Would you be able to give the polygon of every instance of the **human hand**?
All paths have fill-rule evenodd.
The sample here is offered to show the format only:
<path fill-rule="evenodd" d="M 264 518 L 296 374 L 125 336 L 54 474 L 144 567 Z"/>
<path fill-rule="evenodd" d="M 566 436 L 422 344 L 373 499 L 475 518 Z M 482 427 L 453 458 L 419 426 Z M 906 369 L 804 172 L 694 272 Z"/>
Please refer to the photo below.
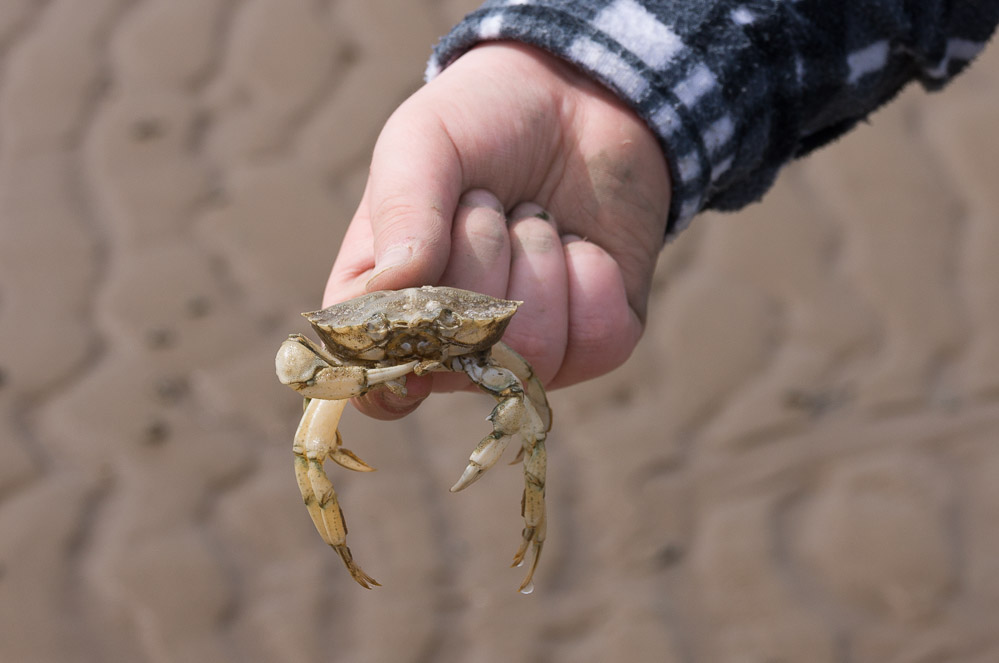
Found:
<path fill-rule="evenodd" d="M 535 48 L 498 41 L 470 50 L 401 105 L 385 125 L 375 147 L 365 192 L 343 241 L 326 288 L 324 307 L 371 291 L 431 284 L 448 285 L 524 302 L 505 333 L 503 340 L 524 356 L 547 387 L 566 386 L 606 373 L 626 361 L 642 333 L 654 266 L 661 246 L 670 203 L 670 175 L 658 142 L 642 120 L 611 93 L 571 66 Z M 448 373 L 408 377 L 406 397 L 379 388 L 354 401 L 365 414 L 389 420 L 409 413 L 433 390 L 453 390 L 469 384 Z"/>

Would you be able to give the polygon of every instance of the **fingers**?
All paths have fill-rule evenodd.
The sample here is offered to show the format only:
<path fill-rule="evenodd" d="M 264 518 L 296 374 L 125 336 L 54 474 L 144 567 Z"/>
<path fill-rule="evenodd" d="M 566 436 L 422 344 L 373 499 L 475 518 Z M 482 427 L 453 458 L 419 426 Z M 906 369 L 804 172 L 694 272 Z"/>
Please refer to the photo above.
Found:
<path fill-rule="evenodd" d="M 566 386 L 607 373 L 622 364 L 629 356 L 642 334 L 643 326 L 638 316 L 629 303 L 620 266 L 602 247 L 575 236 L 568 235 L 563 238 L 570 310 L 566 351 L 561 366 L 550 387 Z"/>
<path fill-rule="evenodd" d="M 501 203 L 493 194 L 485 190 L 477 189 L 464 193 L 459 202 L 452 230 L 450 255 L 447 266 L 440 280 L 440 284 L 474 291 L 501 298 L 506 297 L 510 269 L 511 241 Z"/>
<path fill-rule="evenodd" d="M 364 414 L 373 418 L 383 420 L 393 420 L 401 418 L 414 411 L 424 399 L 428 397 L 433 389 L 433 375 L 417 376 L 410 374 L 406 380 L 406 388 L 407 394 L 403 396 L 395 394 L 387 388 L 376 388 L 360 397 L 351 400 L 355 407 Z"/>
<path fill-rule="evenodd" d="M 440 280 L 440 284 L 467 289 L 499 297 L 506 297 L 511 248 L 506 219 L 500 201 L 488 191 L 472 189 L 461 197 L 455 214 L 446 269 Z M 469 382 L 464 375 L 440 373 L 421 377 L 410 376 L 407 381 L 407 396 L 401 397 L 385 389 L 373 390 L 355 402 L 358 409 L 372 417 L 383 419 L 396 419 L 414 410 L 431 391 L 451 391 L 468 388 Z"/>
<path fill-rule="evenodd" d="M 554 221 L 540 206 L 532 203 L 525 203 L 516 207 L 510 215 L 511 262 L 507 298 L 524 302 L 512 320 L 504 336 L 504 341 L 517 350 L 532 366 L 543 383 L 549 382 L 557 373 L 562 363 L 568 338 L 569 301 L 565 256 Z"/>
<path fill-rule="evenodd" d="M 643 326 L 639 317 L 630 305 L 621 267 L 609 253 L 599 246 L 574 235 L 559 237 L 555 221 L 539 206 L 528 202 L 517 207 L 510 215 L 510 232 L 512 252 L 507 298 L 524 301 L 503 338 L 531 364 L 542 382 L 552 387 L 567 386 L 607 373 L 622 364 L 630 355 L 642 334 Z"/>
<path fill-rule="evenodd" d="M 565 255 L 553 218 L 535 203 L 522 203 L 512 211 L 508 220 L 504 217 L 498 200 L 487 191 L 473 191 L 463 196 L 454 224 L 449 262 L 441 283 L 523 302 L 502 338 L 530 363 L 541 380 L 546 383 L 558 373 L 564 357 L 568 335 L 569 298 Z M 459 375 L 436 374 L 433 389 L 444 391 L 468 388 L 468 380 Z"/>

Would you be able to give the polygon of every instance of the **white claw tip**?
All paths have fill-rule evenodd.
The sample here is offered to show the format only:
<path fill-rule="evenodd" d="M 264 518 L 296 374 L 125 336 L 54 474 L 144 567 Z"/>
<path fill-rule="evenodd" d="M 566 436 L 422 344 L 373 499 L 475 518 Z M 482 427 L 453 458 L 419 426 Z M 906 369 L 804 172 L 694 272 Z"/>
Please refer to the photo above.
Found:
<path fill-rule="evenodd" d="M 521 594 L 527 595 L 531 594 L 534 590 L 534 584 L 532 580 L 525 586 L 519 590 Z"/>
<path fill-rule="evenodd" d="M 515 565 L 515 568 L 522 568 L 526 560 L 522 559 Z"/>
<path fill-rule="evenodd" d="M 481 469 L 470 463 L 465 469 L 462 475 L 459 479 L 450 489 L 452 493 L 460 491 L 478 479 L 482 473 Z"/>

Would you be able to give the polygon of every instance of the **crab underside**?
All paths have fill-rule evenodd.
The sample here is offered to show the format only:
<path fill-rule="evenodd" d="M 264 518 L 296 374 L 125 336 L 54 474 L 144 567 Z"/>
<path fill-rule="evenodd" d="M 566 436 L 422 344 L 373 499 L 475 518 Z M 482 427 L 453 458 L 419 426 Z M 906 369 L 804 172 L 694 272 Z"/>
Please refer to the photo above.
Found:
<path fill-rule="evenodd" d="M 530 552 L 532 558 L 520 591 L 527 594 L 534 589 L 532 579 L 546 538 L 545 508 L 546 436 L 551 424 L 551 413 L 542 385 L 527 362 L 499 339 L 520 303 L 453 288 L 426 286 L 397 291 L 379 291 L 305 315 L 322 340 L 321 345 L 300 334 L 289 335 L 277 353 L 276 368 L 279 380 L 305 396 L 306 406 L 293 443 L 296 476 L 307 508 L 322 539 L 336 550 L 353 578 L 366 589 L 380 584 L 359 568 L 346 544 L 347 527 L 333 486 L 324 469 L 326 459 L 348 469 L 365 472 L 373 469 L 344 447 L 337 427 L 347 401 L 381 384 L 398 393 L 405 393 L 405 376 L 436 371 L 460 371 L 498 401 L 488 418 L 494 429 L 476 446 L 462 475 L 451 489 L 452 493 L 466 488 L 497 462 L 511 439 L 519 435 L 522 443 L 515 462 L 523 461 L 525 484 L 521 507 L 526 526 L 513 565 L 521 566 Z"/>

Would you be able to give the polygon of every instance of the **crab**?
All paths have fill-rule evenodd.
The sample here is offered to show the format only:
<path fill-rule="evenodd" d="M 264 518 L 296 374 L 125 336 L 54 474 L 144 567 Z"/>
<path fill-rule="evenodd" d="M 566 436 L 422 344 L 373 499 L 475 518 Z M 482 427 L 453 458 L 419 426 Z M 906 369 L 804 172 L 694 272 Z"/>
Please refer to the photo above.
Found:
<path fill-rule="evenodd" d="M 471 381 L 498 401 L 488 418 L 494 428 L 472 451 L 468 464 L 450 492 L 464 490 L 497 462 L 511 439 L 518 434 L 522 442 L 514 463 L 522 461 L 525 481 L 521 510 L 526 525 L 512 565 L 521 567 L 530 551 L 532 559 L 519 591 L 529 594 L 546 535 L 545 488 L 546 462 L 545 438 L 551 426 L 551 413 L 542 384 L 526 361 L 500 339 L 521 302 L 501 299 L 456 288 L 427 286 L 396 291 L 376 291 L 319 311 L 303 313 L 322 341 L 321 345 L 300 334 L 292 334 L 282 344 L 275 359 L 278 379 L 305 397 L 305 409 L 293 442 L 295 472 L 305 505 L 322 539 L 337 552 L 353 579 L 367 589 L 380 584 L 359 568 L 346 544 L 347 527 L 334 488 L 323 467 L 326 459 L 353 471 L 368 472 L 374 470 L 343 445 L 338 425 L 347 401 L 380 385 L 404 395 L 406 375 L 441 371 L 463 371 Z"/>

